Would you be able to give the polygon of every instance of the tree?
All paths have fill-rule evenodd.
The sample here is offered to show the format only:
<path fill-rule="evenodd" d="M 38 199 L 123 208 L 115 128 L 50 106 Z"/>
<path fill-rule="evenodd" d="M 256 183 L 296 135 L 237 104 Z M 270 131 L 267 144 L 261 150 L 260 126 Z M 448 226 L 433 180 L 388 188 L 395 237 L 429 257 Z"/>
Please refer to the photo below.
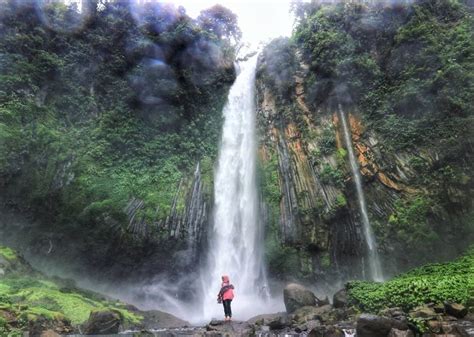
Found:
<path fill-rule="evenodd" d="M 237 15 L 227 8 L 221 5 L 217 4 L 210 8 L 202 11 L 197 19 L 198 22 L 201 28 L 214 34 L 220 39 L 222 38 L 232 40 L 236 43 L 240 40 L 242 34 L 240 29 L 237 23 L 238 20 Z"/>

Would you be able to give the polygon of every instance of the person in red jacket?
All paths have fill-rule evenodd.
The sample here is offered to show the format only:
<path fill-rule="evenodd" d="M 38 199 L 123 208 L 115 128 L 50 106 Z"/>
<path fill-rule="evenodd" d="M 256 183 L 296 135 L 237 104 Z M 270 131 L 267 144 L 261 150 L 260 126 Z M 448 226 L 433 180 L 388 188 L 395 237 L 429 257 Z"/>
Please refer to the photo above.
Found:
<path fill-rule="evenodd" d="M 233 291 L 234 287 L 230 282 L 229 278 L 227 275 L 223 275 L 225 276 L 222 276 L 222 283 L 220 291 L 219 291 L 217 299 L 218 303 L 223 303 L 225 317 L 225 321 L 231 321 L 232 316 L 231 305 L 231 301 L 232 301 L 234 297 L 234 293 Z"/>

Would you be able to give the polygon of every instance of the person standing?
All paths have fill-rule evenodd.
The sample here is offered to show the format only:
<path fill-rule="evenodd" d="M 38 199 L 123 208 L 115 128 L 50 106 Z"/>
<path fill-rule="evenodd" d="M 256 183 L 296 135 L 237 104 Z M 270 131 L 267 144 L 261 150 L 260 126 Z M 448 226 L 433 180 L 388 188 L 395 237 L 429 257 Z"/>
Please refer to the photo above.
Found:
<path fill-rule="evenodd" d="M 226 321 L 231 321 L 232 318 L 231 303 L 234 297 L 234 293 L 233 291 L 234 287 L 230 282 L 229 278 L 227 275 L 223 275 L 222 278 L 222 283 L 221 288 L 218 294 L 217 299 L 218 303 L 222 303 L 224 308 L 225 320 Z"/>

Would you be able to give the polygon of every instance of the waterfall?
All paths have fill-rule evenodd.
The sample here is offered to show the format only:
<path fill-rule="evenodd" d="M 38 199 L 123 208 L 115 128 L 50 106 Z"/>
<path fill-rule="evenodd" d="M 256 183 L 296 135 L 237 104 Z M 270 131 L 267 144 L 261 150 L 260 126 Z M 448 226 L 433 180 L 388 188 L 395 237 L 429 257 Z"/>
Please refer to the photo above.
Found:
<path fill-rule="evenodd" d="M 346 145 L 356 188 L 358 202 L 364 235 L 368 250 L 368 258 L 369 270 L 372 280 L 377 281 L 383 281 L 383 275 L 379 258 L 377 251 L 376 241 L 372 230 L 368 216 L 365 198 L 360 175 L 358 163 L 357 162 L 353 150 L 351 133 L 347 122 L 345 114 L 340 104 L 338 104 L 338 110 L 343 128 L 344 138 Z"/>
<path fill-rule="evenodd" d="M 227 103 L 223 110 L 224 120 L 223 130 L 214 182 L 214 208 L 213 227 L 210 235 L 208 263 L 202 271 L 201 279 L 203 291 L 203 319 L 223 318 L 223 308 L 216 302 L 222 275 L 228 275 L 235 288 L 235 299 L 232 304 L 232 310 L 236 319 L 245 319 L 266 311 L 263 292 L 267 292 L 266 279 L 263 262 L 263 234 L 259 217 L 258 196 L 256 186 L 255 95 L 255 75 L 257 60 L 257 54 L 237 66 L 240 70 L 234 83 L 230 90 Z"/>

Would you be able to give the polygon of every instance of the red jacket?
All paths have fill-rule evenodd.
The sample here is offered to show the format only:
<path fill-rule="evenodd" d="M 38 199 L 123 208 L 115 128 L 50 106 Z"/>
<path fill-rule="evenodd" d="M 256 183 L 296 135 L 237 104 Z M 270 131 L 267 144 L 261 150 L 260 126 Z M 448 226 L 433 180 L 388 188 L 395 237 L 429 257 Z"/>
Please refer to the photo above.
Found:
<path fill-rule="evenodd" d="M 218 299 L 221 299 L 222 301 L 227 300 L 232 300 L 234 297 L 234 291 L 233 293 L 234 286 L 231 284 L 230 283 L 228 276 L 223 276 L 223 281 L 221 287 L 221 289 L 218 295 Z"/>

